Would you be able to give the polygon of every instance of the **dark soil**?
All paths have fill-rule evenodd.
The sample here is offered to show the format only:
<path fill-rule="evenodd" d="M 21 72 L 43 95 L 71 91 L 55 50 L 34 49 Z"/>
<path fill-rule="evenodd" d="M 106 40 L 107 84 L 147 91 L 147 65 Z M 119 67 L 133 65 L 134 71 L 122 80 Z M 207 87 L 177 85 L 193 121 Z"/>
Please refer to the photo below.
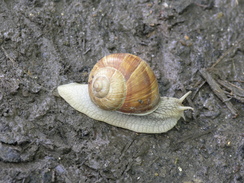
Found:
<path fill-rule="evenodd" d="M 244 31 L 244 0 L 181 0 L 177 1 L 121 0 L 116 1 L 110 0 L 71 1 L 67 0 L 1 0 L 0 7 L 0 183 L 46 183 L 55 182 L 74 183 L 133 182 L 198 183 L 229 182 L 238 183 L 244 182 Z M 147 61 L 153 69 L 158 79 L 161 95 L 179 97 L 189 90 L 194 92 L 184 104 L 194 107 L 194 113 L 186 111 L 187 121 L 180 120 L 175 128 L 166 133 L 157 135 L 139 134 L 94 120 L 76 111 L 62 99 L 54 95 L 56 86 L 72 82 L 86 83 L 91 69 L 98 60 L 107 54 L 120 52 L 135 54 Z M 219 93 L 228 98 L 220 98 Z M 204 72 L 211 78 L 205 77 Z M 216 90 L 217 84 L 221 89 Z"/>

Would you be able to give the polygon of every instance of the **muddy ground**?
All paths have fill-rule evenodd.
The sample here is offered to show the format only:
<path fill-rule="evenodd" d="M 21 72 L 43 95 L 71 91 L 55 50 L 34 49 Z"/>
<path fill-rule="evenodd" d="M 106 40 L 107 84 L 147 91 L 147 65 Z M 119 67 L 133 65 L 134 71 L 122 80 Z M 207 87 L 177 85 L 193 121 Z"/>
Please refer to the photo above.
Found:
<path fill-rule="evenodd" d="M 74 1 L 64 0 L 1 0 L 0 5 L 0 141 L 0 183 L 38 183 L 63 182 L 67 183 L 134 182 L 166 182 L 199 183 L 228 182 L 239 183 L 244 182 L 244 59 L 243 31 L 244 27 L 244 0 L 183 0 L 177 1 L 121 0 L 117 1 L 109 0 Z M 135 54 L 147 61 L 154 70 L 159 82 L 161 95 L 178 97 L 190 89 L 194 92 L 184 104 L 195 108 L 194 113 L 186 111 L 186 122 L 182 118 L 175 128 L 166 133 L 153 135 L 136 133 L 93 120 L 71 108 L 65 101 L 55 95 L 55 89 L 58 85 L 73 82 L 86 83 L 89 72 L 97 61 L 106 54 L 124 52 Z"/>

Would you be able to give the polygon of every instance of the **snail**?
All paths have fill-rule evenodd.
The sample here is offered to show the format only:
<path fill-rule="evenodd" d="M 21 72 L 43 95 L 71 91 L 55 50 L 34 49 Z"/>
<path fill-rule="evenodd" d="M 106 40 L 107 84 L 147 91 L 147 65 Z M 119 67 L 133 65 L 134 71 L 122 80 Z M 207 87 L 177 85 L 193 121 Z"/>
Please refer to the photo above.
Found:
<path fill-rule="evenodd" d="M 184 100 L 192 91 L 188 92 L 179 99 L 170 97 L 160 97 L 159 93 L 158 84 L 155 74 L 147 63 L 139 57 L 128 53 L 118 53 L 106 56 L 97 62 L 91 71 L 89 77 L 88 84 L 84 84 L 72 83 L 59 86 L 57 89 L 60 96 L 75 109 L 98 121 L 102 121 L 115 126 L 141 133 L 161 133 L 166 132 L 171 129 L 176 125 L 178 120 L 182 117 L 185 119 L 183 111 L 188 109 L 193 110 L 193 108 L 191 107 L 181 105 Z"/>

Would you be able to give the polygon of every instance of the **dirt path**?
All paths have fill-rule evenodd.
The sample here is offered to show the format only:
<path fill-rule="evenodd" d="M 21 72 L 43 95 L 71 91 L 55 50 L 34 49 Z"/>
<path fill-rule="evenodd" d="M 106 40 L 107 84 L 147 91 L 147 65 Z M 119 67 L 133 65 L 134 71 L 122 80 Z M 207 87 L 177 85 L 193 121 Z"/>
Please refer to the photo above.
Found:
<path fill-rule="evenodd" d="M 194 1 L 188 0 L 174 1 L 122 0 L 118 1 L 96 0 L 91 1 L 29 0 L 2 0 L 0 6 L 0 182 L 6 183 L 31 182 L 63 182 L 67 183 L 84 182 L 94 183 L 107 182 L 181 182 L 185 183 L 196 182 L 244 182 L 244 41 L 244 2 L 240 0 L 224 0 Z M 180 120 L 175 128 L 164 134 L 151 135 L 139 134 L 90 119 L 74 110 L 64 100 L 54 95 L 57 85 L 73 82 L 86 83 L 91 69 L 98 60 L 107 54 L 120 52 L 135 54 L 147 61 L 153 69 L 158 79 L 161 95 L 178 97 L 189 90 L 193 91 L 192 98 L 184 103 L 195 108 L 195 112 L 186 111 L 187 122 Z"/>

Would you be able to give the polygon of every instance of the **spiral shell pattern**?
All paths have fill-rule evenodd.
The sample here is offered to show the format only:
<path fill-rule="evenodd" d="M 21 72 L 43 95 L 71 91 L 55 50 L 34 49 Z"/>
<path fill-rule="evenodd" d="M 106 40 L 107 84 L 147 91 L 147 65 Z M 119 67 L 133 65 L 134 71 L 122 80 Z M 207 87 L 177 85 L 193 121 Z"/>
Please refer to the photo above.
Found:
<path fill-rule="evenodd" d="M 125 113 L 131 113 L 141 115 L 150 113 L 156 109 L 160 99 L 157 80 L 152 70 L 148 64 L 139 57 L 131 54 L 123 53 L 119 53 L 117 54 L 112 54 L 104 57 L 100 60 L 97 63 L 93 68 L 89 76 L 88 85 L 90 98 L 96 105 L 105 110 L 114 110 L 119 111 Z"/>

